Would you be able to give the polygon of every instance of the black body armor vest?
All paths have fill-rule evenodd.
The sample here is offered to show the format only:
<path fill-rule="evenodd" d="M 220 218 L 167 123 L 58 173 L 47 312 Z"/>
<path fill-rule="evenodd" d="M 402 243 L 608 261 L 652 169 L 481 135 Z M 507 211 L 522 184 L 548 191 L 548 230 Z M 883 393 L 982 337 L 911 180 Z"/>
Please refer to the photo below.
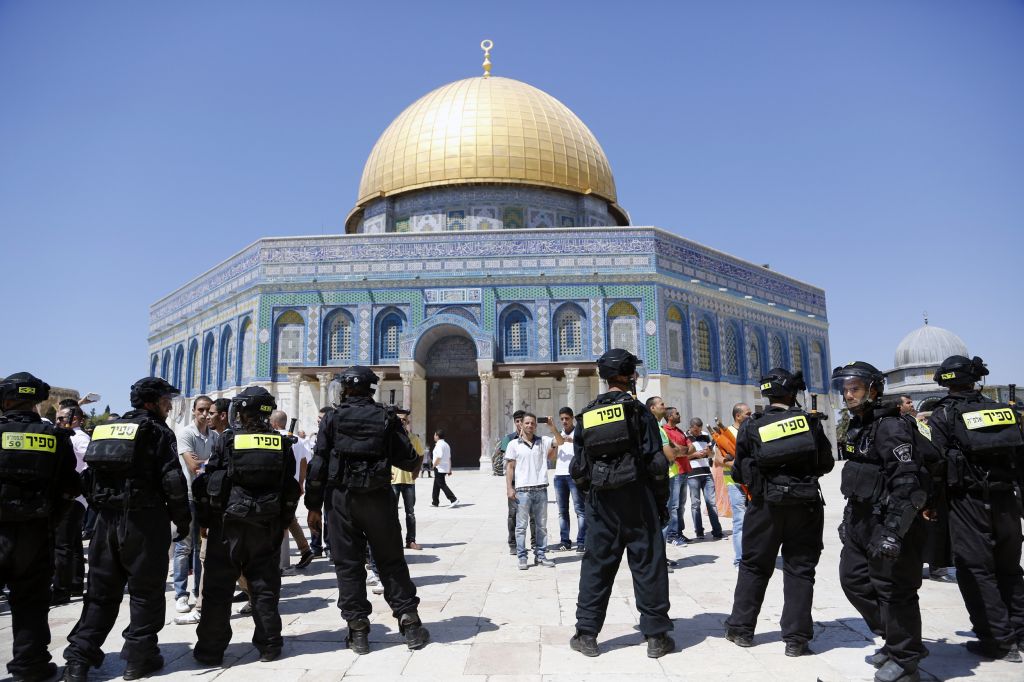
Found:
<path fill-rule="evenodd" d="M 227 466 L 227 478 L 231 485 L 224 508 L 224 517 L 255 522 L 268 522 L 282 518 L 282 497 L 286 480 L 293 479 L 293 471 L 285 471 L 285 452 L 292 444 L 291 439 L 276 432 L 243 430 L 235 433 L 229 432 L 225 434 L 224 454 Z"/>
<path fill-rule="evenodd" d="M 764 472 L 786 465 L 801 469 L 812 470 L 817 457 L 817 446 L 810 418 L 800 409 L 766 413 L 753 424 L 753 432 L 760 443 L 756 457 L 759 468 Z"/>
<path fill-rule="evenodd" d="M 57 437 L 54 425 L 40 421 L 25 421 L 0 417 L 0 517 L 5 521 L 29 520 L 48 517 L 51 512 L 51 499 L 50 488 L 57 471 Z"/>
<path fill-rule="evenodd" d="M 164 503 L 157 482 L 152 479 L 151 471 L 153 467 L 148 460 L 153 455 L 159 427 L 149 416 L 140 414 L 97 426 L 94 430 L 83 461 L 88 465 L 84 479 L 86 496 L 92 505 L 102 508 L 154 507 Z"/>
<path fill-rule="evenodd" d="M 590 403 L 579 416 L 578 425 L 583 434 L 586 459 L 588 459 L 590 488 L 597 491 L 617 488 L 641 479 L 637 453 L 637 441 L 632 424 L 635 418 L 636 400 L 628 393 L 622 392 L 612 400 L 603 397 Z"/>
<path fill-rule="evenodd" d="M 335 431 L 329 471 L 329 478 L 351 490 L 358 491 L 376 490 L 391 485 L 391 467 L 385 441 L 385 435 L 389 419 L 388 410 L 383 406 L 367 399 L 346 401 L 339 405 L 334 416 Z"/>

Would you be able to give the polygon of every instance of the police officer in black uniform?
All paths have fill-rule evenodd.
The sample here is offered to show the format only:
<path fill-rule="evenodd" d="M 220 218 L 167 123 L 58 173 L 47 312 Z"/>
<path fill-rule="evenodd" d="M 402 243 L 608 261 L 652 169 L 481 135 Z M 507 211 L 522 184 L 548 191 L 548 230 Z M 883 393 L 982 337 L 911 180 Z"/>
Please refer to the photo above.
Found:
<path fill-rule="evenodd" d="M 358 655 L 369 653 L 369 616 L 373 610 L 366 596 L 366 572 L 364 563 L 368 545 L 376 562 L 385 597 L 411 651 L 426 645 L 430 635 L 417 614 L 419 600 L 404 557 L 401 530 L 391 488 L 391 465 L 406 471 L 414 471 L 420 461 L 394 411 L 373 401 L 373 386 L 380 380 L 368 367 L 352 366 L 339 376 L 344 391 L 341 404 L 326 413 L 321 421 L 314 453 L 307 475 L 305 500 L 310 528 L 322 523 L 321 509 L 326 495 L 330 500 L 327 521 L 339 590 L 339 608 L 348 625 L 347 645 Z"/>
<path fill-rule="evenodd" d="M 921 513 L 927 506 L 930 481 L 925 465 L 926 449 L 933 446 L 918 430 L 913 416 L 900 417 L 897 402 L 882 402 L 884 375 L 869 363 L 858 361 L 835 369 L 832 374 L 833 389 L 842 394 L 852 416 L 842 447 L 846 461 L 842 471 L 841 491 L 848 501 L 838 533 L 843 544 L 840 562 L 840 584 L 851 603 L 861 614 L 871 631 L 884 639 L 884 646 L 867 660 L 876 667 L 875 682 L 915 682 L 919 680 L 918 663 L 927 653 L 921 638 L 921 617 L 917 594 L 922 580 L 922 547 L 925 539 Z"/>
<path fill-rule="evenodd" d="M 761 380 L 761 394 L 770 399 L 771 404 L 761 416 L 744 421 L 737 436 L 733 480 L 747 486 L 751 497 L 744 519 L 743 547 L 732 612 L 726 622 L 728 639 L 743 647 L 752 646 L 755 625 L 780 548 L 783 556 L 784 605 L 780 623 L 787 657 L 810 653 L 806 643 L 813 637 L 812 603 L 815 571 L 822 549 L 824 510 L 818 478 L 834 468 L 832 450 L 818 418 L 803 411 L 797 402 L 797 394 L 806 388 L 802 373 L 775 367 Z"/>
<path fill-rule="evenodd" d="M 624 549 L 632 575 L 636 604 L 641 615 L 639 627 L 646 640 L 648 657 L 657 658 L 673 651 L 676 645 L 668 633 L 674 628 L 669 617 L 668 570 L 661 529 L 667 520 L 660 517 L 667 512 L 667 475 L 669 463 L 663 453 L 658 423 L 648 409 L 635 398 L 638 358 L 624 349 L 611 349 L 597 360 L 599 376 L 608 381 L 609 391 L 598 396 L 578 415 L 570 473 L 586 496 L 587 550 L 582 559 L 576 617 L 576 634 L 570 639 L 570 647 L 588 657 L 600 655 L 596 639 L 602 628 L 614 580 Z"/>
<path fill-rule="evenodd" d="M 48 397 L 50 386 L 29 373 L 20 371 L 0 381 L 0 489 L 0 584 L 8 585 L 13 631 L 12 659 L 7 663 L 7 669 L 15 681 L 38 682 L 52 678 L 58 670 L 47 649 L 50 639 L 47 616 L 50 599 L 50 578 L 52 574 L 52 530 L 80 491 L 79 479 L 75 470 L 76 460 L 70 441 L 70 432 L 43 421 L 33 407 Z"/>
<path fill-rule="evenodd" d="M 130 600 L 130 622 L 125 631 L 121 656 L 128 662 L 123 676 L 127 681 L 142 678 L 163 667 L 158 645 L 158 633 L 165 623 L 166 589 L 172 521 L 179 541 L 190 531 L 191 517 L 185 480 L 176 451 L 175 435 L 166 424 L 172 397 L 180 392 L 161 378 L 145 377 L 131 387 L 130 401 L 133 409 L 120 418 L 96 427 L 84 459 L 89 467 L 83 473 L 83 484 L 90 506 L 99 510 L 94 535 L 89 547 L 87 591 L 80 619 L 70 634 L 64 656 L 68 663 L 63 678 L 68 682 L 86 681 L 89 666 L 100 667 L 104 657 L 101 646 L 115 623 L 127 583 Z"/>
<path fill-rule="evenodd" d="M 281 620 L 278 608 L 281 588 L 280 549 L 284 530 L 294 515 L 299 498 L 299 488 L 294 476 L 296 464 L 292 448 L 294 438 L 282 435 L 270 427 L 268 419 L 277 406 L 273 396 L 262 387 L 249 387 L 233 398 L 229 412 L 229 429 L 215 446 L 205 470 L 192 486 L 201 526 L 208 528 L 202 609 L 193 656 L 202 663 L 219 667 L 231 638 L 230 616 L 234 586 L 240 575 L 244 575 L 248 583 L 255 629 L 252 641 L 264 662 L 278 659 L 282 649 Z"/>
<path fill-rule="evenodd" d="M 1012 406 L 993 401 L 975 389 L 975 384 L 989 372 L 980 357 L 952 356 L 944 360 L 933 379 L 950 391 L 933 409 L 929 422 L 934 442 L 947 459 L 949 521 L 958 583 L 978 641 L 967 642 L 968 650 L 980 656 L 1016 662 L 1022 661 L 1018 648 L 1024 645 L 1024 572 L 1021 567 L 1021 510 L 1014 490 L 1019 491 L 1024 470 L 1024 439 L 1019 418 Z"/>

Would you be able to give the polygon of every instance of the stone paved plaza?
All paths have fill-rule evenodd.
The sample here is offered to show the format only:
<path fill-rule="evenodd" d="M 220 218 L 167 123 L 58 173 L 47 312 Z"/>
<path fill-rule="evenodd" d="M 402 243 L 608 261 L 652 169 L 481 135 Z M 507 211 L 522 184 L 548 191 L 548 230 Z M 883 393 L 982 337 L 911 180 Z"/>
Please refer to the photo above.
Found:
<path fill-rule="evenodd" d="M 385 680 L 423 679 L 512 681 L 611 680 L 868 680 L 874 672 L 862 659 L 874 648 L 862 621 L 844 597 L 838 582 L 839 545 L 835 530 L 842 512 L 838 469 L 823 481 L 827 497 L 825 550 L 819 567 L 814 611 L 816 655 L 797 659 L 785 658 L 777 624 L 781 608 L 781 572 L 770 583 L 753 649 L 740 649 L 724 639 L 723 621 L 730 610 L 735 578 L 730 540 L 700 542 L 668 551 L 682 565 L 670 577 L 672 611 L 678 652 L 657 660 L 647 659 L 638 630 L 630 577 L 624 565 L 619 574 L 600 642 L 602 655 L 588 660 L 567 647 L 573 629 L 580 558 L 574 553 L 553 555 L 557 567 L 519 571 L 507 551 L 502 480 L 480 472 L 458 471 L 450 483 L 464 504 L 455 508 L 429 506 L 430 478 L 418 481 L 418 539 L 424 550 L 406 553 L 422 600 L 420 612 L 433 640 L 420 652 L 407 651 L 382 596 L 375 596 L 370 655 L 358 657 L 343 647 L 345 629 L 335 605 L 336 589 L 331 564 L 317 559 L 302 576 L 286 578 L 281 601 L 285 646 L 280 660 L 261 664 L 251 643 L 252 621 L 244 616 L 233 617 L 234 637 L 222 669 L 206 670 L 189 655 L 196 628 L 170 624 L 174 614 L 172 593 L 168 591 L 167 625 L 159 637 L 167 666 L 155 679 L 233 682 L 322 682 L 343 678 Z M 932 654 L 923 663 L 924 679 L 1024 680 L 1024 665 L 981 661 L 966 652 L 961 643 L 970 638 L 968 619 L 956 586 L 926 581 L 921 591 L 925 641 Z M 104 650 L 112 653 L 90 679 L 117 679 L 125 666 L 117 654 L 127 617 L 127 598 Z M 60 653 L 80 611 L 80 600 L 50 611 L 54 658 L 62 664 Z M 11 618 L 5 602 L 0 608 L 0 660 L 10 657 Z M 549 540 L 557 543 L 557 514 L 552 500 L 549 516 Z"/>

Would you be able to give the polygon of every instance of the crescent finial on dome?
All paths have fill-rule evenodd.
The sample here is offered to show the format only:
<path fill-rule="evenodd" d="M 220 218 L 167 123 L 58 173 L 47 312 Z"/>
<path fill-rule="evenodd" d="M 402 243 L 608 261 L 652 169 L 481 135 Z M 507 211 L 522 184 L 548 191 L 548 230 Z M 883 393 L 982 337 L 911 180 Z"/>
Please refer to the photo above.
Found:
<path fill-rule="evenodd" d="M 484 70 L 483 78 L 489 78 L 492 66 L 492 64 L 489 56 L 492 48 L 493 50 L 493 41 L 489 39 L 485 39 L 480 44 L 481 49 L 484 51 L 484 60 L 482 65 Z"/>

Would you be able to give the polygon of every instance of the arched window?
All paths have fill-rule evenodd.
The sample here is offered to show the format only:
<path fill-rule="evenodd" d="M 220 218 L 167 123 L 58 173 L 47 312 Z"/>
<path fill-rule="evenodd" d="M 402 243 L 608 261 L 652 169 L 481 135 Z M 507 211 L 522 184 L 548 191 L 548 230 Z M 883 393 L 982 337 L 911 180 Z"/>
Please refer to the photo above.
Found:
<path fill-rule="evenodd" d="M 556 358 L 581 356 L 583 352 L 583 313 L 576 305 L 563 305 L 556 314 L 554 327 L 556 338 Z"/>
<path fill-rule="evenodd" d="M 811 380 L 808 384 L 816 384 L 822 387 L 828 387 L 831 378 L 825 376 L 824 365 L 824 354 L 822 346 L 817 340 L 811 343 L 810 368 L 810 374 Z"/>
<path fill-rule="evenodd" d="M 769 343 L 769 355 L 770 365 L 769 369 L 781 368 L 785 367 L 784 358 L 784 349 L 782 340 L 780 336 L 776 334 L 772 334 Z"/>
<path fill-rule="evenodd" d="M 667 324 L 667 337 L 668 359 L 670 367 L 681 369 L 685 367 L 684 358 L 683 333 L 683 315 L 677 306 L 672 306 L 668 308 L 666 316 Z"/>
<path fill-rule="evenodd" d="M 304 321 L 298 312 L 290 310 L 281 315 L 276 322 L 276 349 L 278 369 L 276 373 L 281 373 L 284 368 L 280 365 L 296 363 L 301 363 L 303 359 L 303 341 Z"/>
<path fill-rule="evenodd" d="M 761 346 L 760 341 L 756 332 L 750 331 L 747 347 L 747 359 L 748 377 L 756 382 L 762 377 Z"/>
<path fill-rule="evenodd" d="M 240 334 L 240 344 L 238 356 L 241 363 L 241 371 L 240 384 L 248 384 L 255 376 L 256 362 L 256 342 L 254 325 L 250 319 L 246 319 L 243 323 Z"/>
<path fill-rule="evenodd" d="M 187 394 L 192 395 L 196 394 L 200 389 L 201 373 L 201 367 L 197 340 L 193 340 L 190 345 L 188 360 L 188 374 L 189 380 Z"/>
<path fill-rule="evenodd" d="M 235 349 L 232 332 L 230 326 L 225 326 L 221 333 L 220 358 L 220 366 L 219 387 L 224 388 L 235 384 Z"/>
<path fill-rule="evenodd" d="M 790 348 L 790 353 L 791 371 L 795 373 L 797 371 L 803 371 L 803 357 L 802 348 L 798 339 L 791 339 Z"/>
<path fill-rule="evenodd" d="M 173 377 L 172 385 L 181 390 L 186 390 L 183 384 L 184 356 L 184 348 L 180 344 L 175 351 Z"/>
<path fill-rule="evenodd" d="M 735 325 L 728 322 L 725 326 L 723 344 L 724 374 L 737 377 L 740 373 L 739 364 L 739 340 L 737 331 Z"/>
<path fill-rule="evenodd" d="M 700 319 L 697 324 L 696 337 L 696 348 L 697 370 L 703 372 L 713 372 L 711 349 L 711 337 L 710 328 L 706 320 Z"/>
<path fill-rule="evenodd" d="M 323 357 L 326 364 L 338 364 L 351 361 L 353 357 L 353 328 L 352 319 L 345 311 L 336 311 L 329 319 L 326 327 Z"/>
<path fill-rule="evenodd" d="M 628 302 L 620 301 L 609 308 L 607 315 L 609 328 L 610 348 L 622 348 L 637 355 L 639 324 L 639 316 L 635 307 Z"/>
<path fill-rule="evenodd" d="M 163 354 L 160 377 L 169 381 L 171 368 L 171 356 L 170 349 L 166 349 Z"/>
<path fill-rule="evenodd" d="M 203 374 L 201 388 L 202 393 L 212 390 L 215 386 L 215 368 L 214 341 L 213 334 L 211 333 L 204 338 L 203 355 Z"/>
<path fill-rule="evenodd" d="M 502 349 L 505 358 L 523 358 L 529 355 L 528 319 L 527 315 L 522 309 L 515 307 L 504 312 L 504 317 L 502 325 Z"/>
<path fill-rule="evenodd" d="M 389 312 L 381 319 L 378 343 L 378 358 L 382 361 L 398 360 L 400 349 L 400 337 L 402 332 L 403 322 L 401 315 L 397 312 Z"/>
<path fill-rule="evenodd" d="M 157 372 L 159 360 L 159 354 L 153 354 L 151 358 L 150 374 L 151 378 L 157 376 Z"/>

